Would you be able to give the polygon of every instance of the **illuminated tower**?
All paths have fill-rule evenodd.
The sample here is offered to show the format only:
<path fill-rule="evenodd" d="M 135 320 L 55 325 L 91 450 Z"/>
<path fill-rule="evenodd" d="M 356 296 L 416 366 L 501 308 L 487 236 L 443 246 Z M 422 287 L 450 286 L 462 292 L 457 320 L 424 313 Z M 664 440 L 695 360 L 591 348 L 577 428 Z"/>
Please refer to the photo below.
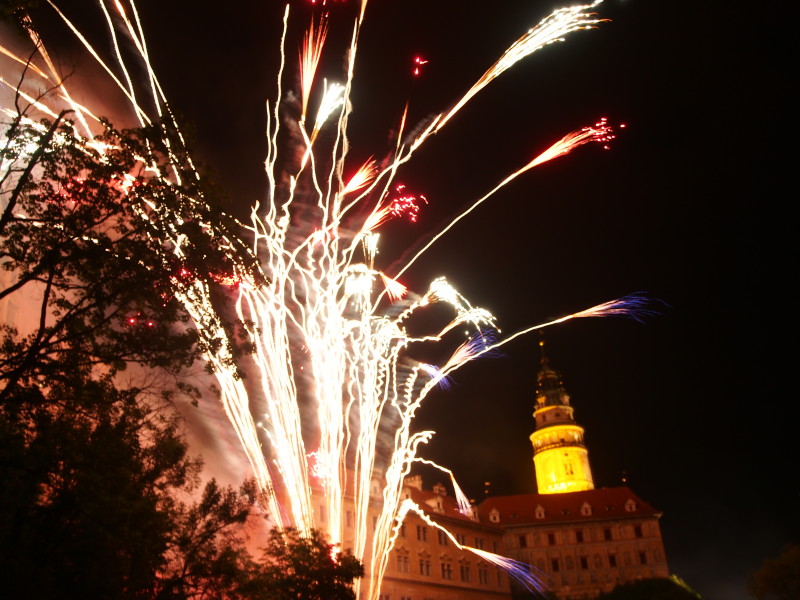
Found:
<path fill-rule="evenodd" d="M 558 372 L 551 368 L 548 360 L 544 353 L 544 341 L 539 341 L 542 351 L 541 368 L 537 376 L 537 391 L 536 404 L 533 415 L 535 419 L 536 427 L 530 437 L 534 451 L 534 462 L 538 492 L 542 494 L 553 494 L 589 490 L 595 489 L 589 463 L 587 450 L 584 444 L 584 429 L 575 422 L 568 395 L 565 391 Z"/>

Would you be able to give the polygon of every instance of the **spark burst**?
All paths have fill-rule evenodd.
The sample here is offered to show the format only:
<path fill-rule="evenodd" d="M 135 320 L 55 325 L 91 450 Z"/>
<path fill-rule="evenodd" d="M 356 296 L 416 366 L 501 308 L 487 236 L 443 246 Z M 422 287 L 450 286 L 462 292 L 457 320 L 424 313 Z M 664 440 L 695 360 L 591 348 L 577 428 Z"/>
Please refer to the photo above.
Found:
<path fill-rule="evenodd" d="M 441 130 L 470 99 L 519 60 L 577 30 L 591 28 L 601 21 L 591 11 L 599 2 L 557 10 L 515 42 L 451 109 L 439 115 L 408 145 L 398 135 L 395 153 L 380 170 L 372 159 L 344 181 L 348 157 L 346 134 L 359 37 L 367 2 L 362 0 L 359 15 L 355 20 L 342 84 L 323 82 L 324 94 L 310 131 L 305 120 L 328 30 L 324 20 L 310 26 L 300 54 L 300 115 L 291 126 L 300 136 L 302 158 L 285 172 L 278 166 L 285 150 L 278 144 L 286 119 L 279 100 L 268 104 L 266 175 L 269 189 L 264 207 L 254 206 L 243 235 L 262 264 L 260 278 L 244 271 L 232 275 L 235 310 L 255 351 L 242 367 L 253 376 L 245 386 L 224 343 L 207 356 L 219 385 L 222 404 L 247 456 L 271 518 L 278 527 L 294 526 L 304 533 L 315 527 L 326 531 L 335 543 L 346 543 L 367 567 L 366 598 L 376 600 L 400 523 L 410 510 L 440 529 L 420 508 L 401 500 L 403 481 L 433 432 L 413 432 L 415 413 L 433 387 L 447 384 L 450 375 L 461 366 L 534 329 L 573 318 L 630 313 L 641 297 L 611 302 L 496 340 L 494 316 L 471 304 L 443 279 L 435 280 L 423 295 L 409 293 L 397 279 L 438 239 L 479 204 L 527 170 L 591 142 L 605 143 L 614 136 L 605 120 L 565 136 L 476 201 L 394 274 L 387 275 L 375 269 L 379 226 L 388 218 L 406 209 L 415 221 L 419 203 L 408 196 L 386 204 L 398 170 L 429 137 Z M 170 116 L 161 88 L 152 69 L 136 7 L 100 1 L 113 43 L 115 62 L 109 66 L 50 0 L 50 4 L 122 91 L 141 125 Z M 194 280 L 175 292 L 206 339 L 225 339 L 207 284 Z M 69 95 L 36 34 L 42 65 L 30 72 L 56 86 L 58 101 L 74 109 L 81 134 L 89 145 L 98 119 Z M 413 360 L 415 346 L 447 342 L 453 329 L 466 325 L 475 332 L 440 367 Z M 434 303 L 449 304 L 454 316 L 445 326 L 424 336 L 412 336 L 407 325 Z M 491 553 L 457 544 L 461 548 L 510 571 L 532 590 L 539 586 L 528 570 Z M 132 66 L 117 42 L 122 32 L 137 49 L 136 62 L 148 71 L 148 89 L 137 89 L 130 74 Z M 290 10 L 285 6 L 276 99 L 284 98 L 285 49 Z M 352 539 L 345 539 L 343 519 L 346 505 L 354 509 Z M 40 112 L 54 117 L 58 112 L 31 96 L 24 97 Z M 463 512 L 472 510 L 449 472 Z M 176 180 L 177 170 L 152 174 L 170 183 Z M 175 253 L 181 253 L 181 240 L 165 233 Z M 321 148 L 319 133 L 326 126 L 334 132 Z M 379 441 L 390 446 L 387 455 L 378 454 Z M 324 497 L 323 512 L 314 512 L 318 502 Z M 304 219 L 297 218 L 297 207 L 304 208 Z M 306 226 L 309 213 L 314 217 L 313 227 Z M 145 97 L 153 115 L 143 107 Z M 427 62 L 417 57 L 417 68 Z"/>

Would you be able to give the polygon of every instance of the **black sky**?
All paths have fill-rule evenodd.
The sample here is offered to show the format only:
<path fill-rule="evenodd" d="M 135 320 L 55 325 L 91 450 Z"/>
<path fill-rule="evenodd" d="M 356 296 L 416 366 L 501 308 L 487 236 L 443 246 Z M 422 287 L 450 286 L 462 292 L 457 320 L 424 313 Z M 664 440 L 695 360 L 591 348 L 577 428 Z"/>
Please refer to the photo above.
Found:
<path fill-rule="evenodd" d="M 800 542 L 799 490 L 790 381 L 794 342 L 792 234 L 793 221 L 787 171 L 781 168 L 788 117 L 790 39 L 780 4 L 607 0 L 597 12 L 612 21 L 545 49 L 510 70 L 478 97 L 401 172 L 400 179 L 425 193 L 430 203 L 416 227 L 394 227 L 383 251 L 387 261 L 446 221 L 562 135 L 604 116 L 627 125 L 608 152 L 590 146 L 537 169 L 511 184 L 448 235 L 407 278 L 419 291 L 435 276 L 444 275 L 475 304 L 492 310 L 505 334 L 633 292 L 645 291 L 663 303 L 644 323 L 612 318 L 575 321 L 546 330 L 547 354 L 561 373 L 586 437 L 597 486 L 618 485 L 624 472 L 632 489 L 664 512 L 662 528 L 671 569 L 710 600 L 745 600 L 745 576 L 788 542 Z M 174 107 L 196 128 L 196 153 L 216 171 L 236 210 L 263 198 L 264 101 L 273 100 L 281 2 L 242 2 L 202 9 L 194 1 L 139 2 L 158 74 Z M 478 7 L 463 2 L 371 0 L 361 41 L 351 134 L 355 158 L 388 152 L 388 136 L 408 100 L 412 124 L 448 108 L 515 38 L 560 4 L 527 0 L 503 0 Z M 487 479 L 495 494 L 535 491 L 530 443 L 539 337 L 529 336 L 503 347 L 505 357 L 481 360 L 457 372 L 451 392 L 433 394 L 419 416 L 418 425 L 438 432 L 424 454 L 453 468 L 468 493 L 477 497 Z M 332 29 L 346 28 L 353 7 L 332 2 Z M 429 60 L 421 79 L 410 78 L 411 60 L 417 52 Z M 325 65 L 331 78 L 339 78 L 341 54 Z M 292 2 L 297 14 L 312 12 L 305 2 Z"/>

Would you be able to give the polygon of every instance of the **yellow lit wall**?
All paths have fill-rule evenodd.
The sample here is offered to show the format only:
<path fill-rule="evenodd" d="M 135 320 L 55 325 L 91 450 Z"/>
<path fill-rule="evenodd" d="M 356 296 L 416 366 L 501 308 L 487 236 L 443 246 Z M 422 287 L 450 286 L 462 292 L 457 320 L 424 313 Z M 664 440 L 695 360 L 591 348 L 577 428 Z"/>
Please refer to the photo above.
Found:
<path fill-rule="evenodd" d="M 538 492 L 542 494 L 562 493 L 595 489 L 588 459 L 588 453 L 583 444 L 583 428 L 574 424 L 554 425 L 535 431 L 530 437 L 534 450 L 534 462 Z"/>

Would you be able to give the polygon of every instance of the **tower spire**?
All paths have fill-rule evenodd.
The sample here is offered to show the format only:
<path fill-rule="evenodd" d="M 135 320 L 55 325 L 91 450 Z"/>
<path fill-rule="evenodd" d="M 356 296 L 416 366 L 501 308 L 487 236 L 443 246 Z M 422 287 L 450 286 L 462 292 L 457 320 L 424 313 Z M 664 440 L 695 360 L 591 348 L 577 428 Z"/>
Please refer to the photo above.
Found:
<path fill-rule="evenodd" d="M 533 458 L 539 494 L 561 493 L 594 489 L 594 485 L 588 458 L 588 452 L 584 444 L 584 429 L 575 422 L 569 396 L 565 389 L 559 373 L 552 368 L 544 351 L 544 338 L 539 343 L 541 356 L 540 367 L 537 376 L 536 402 L 533 414 L 536 425 L 535 431 L 530 436 L 534 452 Z"/>

